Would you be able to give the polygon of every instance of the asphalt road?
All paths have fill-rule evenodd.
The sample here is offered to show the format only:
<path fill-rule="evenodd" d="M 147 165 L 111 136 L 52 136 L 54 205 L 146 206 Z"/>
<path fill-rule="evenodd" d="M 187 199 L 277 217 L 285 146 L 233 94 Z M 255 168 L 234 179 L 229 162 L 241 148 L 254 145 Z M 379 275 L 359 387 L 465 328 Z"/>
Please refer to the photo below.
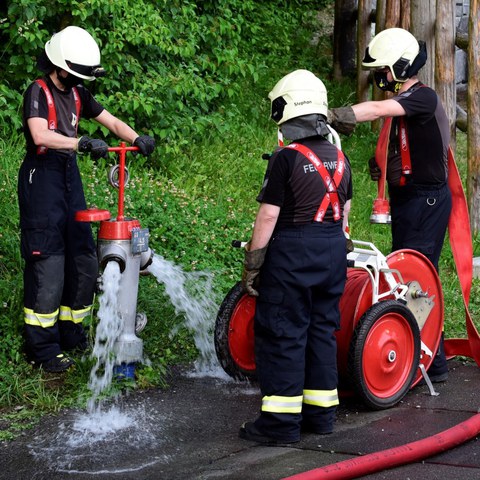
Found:
<path fill-rule="evenodd" d="M 396 447 L 434 435 L 467 420 L 477 414 L 480 398 L 480 369 L 474 364 L 451 360 L 449 382 L 435 385 L 439 396 L 430 396 L 426 386 L 418 386 L 411 390 L 400 404 L 389 410 L 369 411 L 353 398 L 343 399 L 339 409 L 335 432 L 327 436 L 305 434 L 300 443 L 286 447 L 261 446 L 238 438 L 238 429 L 242 422 L 256 417 L 260 403 L 260 395 L 256 386 L 232 382 L 229 378 L 193 377 L 180 370 L 173 372 L 169 388 L 165 390 L 138 391 L 117 400 L 97 414 L 74 410 L 43 418 L 39 425 L 13 441 L 2 443 L 0 447 L 0 478 L 12 480 L 105 479 L 109 480 L 146 479 L 181 479 L 276 480 L 348 459 L 359 459 L 366 454 Z M 477 437 L 455 448 L 413 463 L 354 478 L 378 479 L 467 480 L 480 479 L 480 451 Z"/>

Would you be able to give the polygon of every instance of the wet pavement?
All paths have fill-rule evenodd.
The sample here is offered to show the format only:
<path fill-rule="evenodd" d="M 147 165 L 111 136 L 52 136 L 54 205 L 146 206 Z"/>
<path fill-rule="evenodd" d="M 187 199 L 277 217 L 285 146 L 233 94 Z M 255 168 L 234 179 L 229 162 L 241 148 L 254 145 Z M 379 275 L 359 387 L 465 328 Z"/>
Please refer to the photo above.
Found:
<path fill-rule="evenodd" d="M 450 377 L 447 383 L 434 385 L 440 395 L 430 396 L 427 386 L 418 386 L 411 390 L 400 404 L 390 410 L 370 411 L 353 399 L 342 399 L 334 434 L 326 436 L 304 434 L 300 443 L 281 447 L 263 446 L 238 438 L 238 429 L 243 421 L 255 419 L 260 403 L 258 387 L 224 378 L 194 377 L 180 371 L 174 372 L 166 390 L 137 391 L 118 400 L 110 413 L 118 423 L 110 431 L 102 426 L 102 421 L 75 410 L 43 418 L 37 427 L 14 440 L 0 444 L 0 479 L 18 480 L 101 479 L 115 480 L 140 479 L 181 479 L 276 480 L 334 463 L 423 439 L 455 426 L 477 414 L 479 406 L 480 369 L 473 363 L 450 360 Z M 354 478 L 377 479 L 467 480 L 480 479 L 480 449 L 477 437 L 450 450 L 413 463 Z"/>

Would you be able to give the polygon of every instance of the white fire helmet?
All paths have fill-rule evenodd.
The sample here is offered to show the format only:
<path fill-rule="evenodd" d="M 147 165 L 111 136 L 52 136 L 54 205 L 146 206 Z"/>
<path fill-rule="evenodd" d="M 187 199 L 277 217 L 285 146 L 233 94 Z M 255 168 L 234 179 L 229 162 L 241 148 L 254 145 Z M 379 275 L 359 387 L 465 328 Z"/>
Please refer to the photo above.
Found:
<path fill-rule="evenodd" d="M 79 78 L 92 81 L 98 77 L 103 76 L 105 72 L 100 63 L 100 50 L 94 38 L 85 30 L 76 26 L 69 26 L 54 35 L 45 45 L 45 52 L 52 63 L 56 66 L 70 73 Z"/>
<path fill-rule="evenodd" d="M 377 34 L 370 42 L 366 49 L 364 59 L 363 57 L 362 66 L 367 69 L 380 69 L 384 67 L 389 67 L 393 77 L 397 82 L 405 82 L 411 75 L 409 69 L 419 53 L 420 49 L 419 43 L 411 33 L 401 28 L 389 28 Z"/>
<path fill-rule="evenodd" d="M 291 119 L 301 116 L 311 114 L 321 114 L 327 117 L 328 107 L 327 90 L 322 81 L 311 72 L 303 69 L 299 69 L 292 72 L 282 78 L 274 87 L 267 97 L 271 100 L 271 118 L 279 125 Z"/>

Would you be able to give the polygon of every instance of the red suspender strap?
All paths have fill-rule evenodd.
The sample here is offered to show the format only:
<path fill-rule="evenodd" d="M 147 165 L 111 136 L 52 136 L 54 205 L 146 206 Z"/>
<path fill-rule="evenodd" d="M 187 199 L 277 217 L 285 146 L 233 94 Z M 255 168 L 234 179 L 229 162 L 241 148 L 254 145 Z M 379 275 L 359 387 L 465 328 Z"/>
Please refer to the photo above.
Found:
<path fill-rule="evenodd" d="M 53 96 L 45 81 L 42 79 L 37 79 L 36 82 L 42 89 L 44 92 L 46 97 L 48 109 L 48 130 L 56 130 L 57 126 L 57 119 L 53 97 Z M 45 154 L 48 148 L 44 146 L 39 146 L 37 149 L 37 154 Z"/>
<path fill-rule="evenodd" d="M 77 134 L 79 121 L 80 119 L 81 103 L 80 96 L 76 87 L 73 87 L 72 90 L 74 96 L 76 111 L 76 120 L 75 131 Z"/>
<path fill-rule="evenodd" d="M 390 134 L 392 122 L 392 116 L 385 119 L 377 144 L 375 158 L 376 158 L 376 162 L 382 173 L 378 186 L 378 197 L 384 199 L 386 196 L 385 192 L 388 151 L 390 140 Z M 401 155 L 402 173 L 399 184 L 403 187 L 406 183 L 406 176 L 412 174 L 411 160 L 409 144 L 407 130 L 404 117 L 399 117 L 399 133 L 398 137 Z"/>
<path fill-rule="evenodd" d="M 390 134 L 392 121 L 392 117 L 387 117 L 384 122 L 378 139 L 375 154 L 375 160 L 377 164 L 381 171 L 381 175 L 378 184 L 378 191 L 377 198 L 385 200 L 386 198 L 386 183 L 387 161 L 389 141 Z"/>
<path fill-rule="evenodd" d="M 322 222 L 329 204 L 332 205 L 334 221 L 341 219 L 340 204 L 337 191 L 337 187 L 340 183 L 343 177 L 345 166 L 345 158 L 343 152 L 338 149 L 337 166 L 334 175 L 332 179 L 324 164 L 312 150 L 305 146 L 297 143 L 293 143 L 285 147 L 298 151 L 308 159 L 312 163 L 322 179 L 327 192 L 322 201 L 313 219 L 318 222 Z"/>
<path fill-rule="evenodd" d="M 402 170 L 402 175 L 400 179 L 400 186 L 404 186 L 406 183 L 406 175 L 410 175 L 412 173 L 410 152 L 409 145 L 407 130 L 404 117 L 399 117 L 399 141 L 401 154 Z"/>
<path fill-rule="evenodd" d="M 42 89 L 44 92 L 46 97 L 48 109 L 48 129 L 55 131 L 57 128 L 57 118 L 53 96 L 45 81 L 42 79 L 37 79 L 36 82 Z M 79 93 L 76 87 L 72 87 L 72 92 L 74 97 L 76 112 L 76 123 L 75 127 L 76 133 L 78 129 L 78 125 L 80 117 L 81 106 L 81 102 Z M 48 149 L 44 146 L 39 146 L 37 149 L 37 154 L 45 154 Z"/>
<path fill-rule="evenodd" d="M 468 309 L 472 280 L 473 267 L 472 263 L 473 253 L 468 207 L 461 180 L 452 151 L 449 148 L 448 157 L 448 183 L 452 196 L 452 210 L 450 215 L 448 228 L 451 247 L 463 296 L 466 318 L 467 339 L 445 339 L 445 351 L 447 356 L 457 355 L 466 356 L 474 359 L 478 366 L 480 366 L 480 336 L 473 322 Z"/>

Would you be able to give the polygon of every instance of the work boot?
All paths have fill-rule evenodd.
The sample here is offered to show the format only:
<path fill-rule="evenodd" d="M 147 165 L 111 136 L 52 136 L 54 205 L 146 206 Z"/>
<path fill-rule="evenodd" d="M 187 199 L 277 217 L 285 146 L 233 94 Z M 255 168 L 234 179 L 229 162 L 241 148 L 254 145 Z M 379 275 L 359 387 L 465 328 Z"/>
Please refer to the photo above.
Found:
<path fill-rule="evenodd" d="M 283 440 L 271 437 L 258 430 L 258 429 L 253 422 L 245 422 L 240 428 L 239 433 L 239 437 L 246 440 L 253 441 L 263 444 L 272 446 L 277 445 L 296 443 L 300 441 L 300 438 L 296 439 L 291 439 Z"/>
<path fill-rule="evenodd" d="M 47 372 L 54 373 L 64 372 L 74 365 L 74 361 L 62 353 L 60 353 L 55 357 L 45 362 L 40 363 L 36 364 L 38 367 Z"/>

